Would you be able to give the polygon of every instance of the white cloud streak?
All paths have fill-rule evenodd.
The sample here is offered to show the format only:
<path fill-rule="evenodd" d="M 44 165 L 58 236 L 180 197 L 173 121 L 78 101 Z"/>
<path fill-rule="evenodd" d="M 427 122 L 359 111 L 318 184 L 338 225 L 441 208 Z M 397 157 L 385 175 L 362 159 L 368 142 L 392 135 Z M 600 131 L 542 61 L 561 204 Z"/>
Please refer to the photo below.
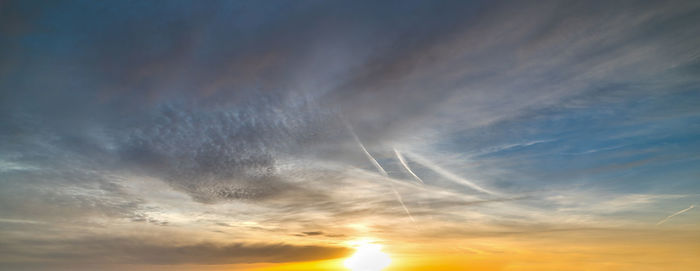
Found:
<path fill-rule="evenodd" d="M 380 173 L 382 175 L 388 178 L 388 174 L 378 161 L 371 155 L 359 139 L 358 137 L 351 128 L 349 129 L 355 140 L 358 144 L 361 149 L 368 159 Z"/>
<path fill-rule="evenodd" d="M 488 194 L 492 195 L 496 195 L 497 193 L 486 189 L 447 170 L 439 166 L 426 158 L 414 153 L 406 152 L 413 160 L 437 173 L 446 178 L 454 182 L 459 184 L 464 185 L 478 191 Z"/>
<path fill-rule="evenodd" d="M 388 174 L 384 168 L 381 165 L 368 151 L 359 139 L 354 130 L 350 125 L 346 123 L 348 129 L 357 143 L 364 153 L 368 159 L 374 165 L 381 175 L 388 178 Z M 393 183 L 390 183 L 391 188 L 395 195 L 398 201 L 401 205 L 408 216 L 411 220 L 411 221 L 415 222 L 415 220 L 408 209 L 403 201 L 402 197 L 394 187 Z"/>
<path fill-rule="evenodd" d="M 694 205 L 690 205 L 689 207 L 679 211 L 675 213 L 668 216 L 660 221 L 656 223 L 656 225 L 660 225 L 666 222 L 670 219 L 676 216 L 684 213 L 694 208 L 696 206 Z"/>
<path fill-rule="evenodd" d="M 396 156 L 403 167 L 418 181 L 423 184 L 424 184 L 424 182 L 420 177 L 416 175 L 413 171 L 408 165 L 403 156 L 398 150 L 394 148 L 394 153 L 395 151 Z"/>

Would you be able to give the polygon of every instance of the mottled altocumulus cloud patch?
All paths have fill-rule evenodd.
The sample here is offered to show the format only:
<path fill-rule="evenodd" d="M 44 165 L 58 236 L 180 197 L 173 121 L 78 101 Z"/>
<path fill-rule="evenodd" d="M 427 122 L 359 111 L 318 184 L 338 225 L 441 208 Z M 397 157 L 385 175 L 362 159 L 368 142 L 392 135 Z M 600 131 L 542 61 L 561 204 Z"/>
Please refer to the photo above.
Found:
<path fill-rule="evenodd" d="M 124 163 L 142 168 L 158 177 L 170 182 L 175 187 L 189 193 L 198 201 L 209 202 L 228 199 L 261 200 L 281 193 L 295 190 L 294 185 L 285 181 L 279 168 L 280 160 L 290 156 L 295 152 L 303 156 L 298 150 L 310 145 L 310 138 L 318 137 L 316 143 L 322 144 L 328 137 L 319 137 L 324 132 L 318 129 L 324 120 L 303 109 L 273 107 L 268 104 L 263 104 L 259 107 L 250 107 L 239 110 L 210 109 L 197 111 L 169 106 L 164 107 L 142 128 L 133 129 L 125 136 L 125 140 L 116 147 Z"/>

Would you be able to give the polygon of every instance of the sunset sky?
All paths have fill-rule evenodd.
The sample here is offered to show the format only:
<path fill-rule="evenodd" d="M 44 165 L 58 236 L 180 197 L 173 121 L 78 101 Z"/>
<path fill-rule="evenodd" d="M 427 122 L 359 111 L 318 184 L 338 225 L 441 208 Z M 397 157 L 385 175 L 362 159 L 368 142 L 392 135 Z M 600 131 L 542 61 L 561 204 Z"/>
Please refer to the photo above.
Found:
<path fill-rule="evenodd" d="M 0 270 L 37 271 L 69 270 L 202 271 L 379 271 L 352 267 L 353 259 L 373 265 L 388 264 L 382 271 L 700 271 L 700 1 L 447 1 L 231 0 L 0 1 Z"/>

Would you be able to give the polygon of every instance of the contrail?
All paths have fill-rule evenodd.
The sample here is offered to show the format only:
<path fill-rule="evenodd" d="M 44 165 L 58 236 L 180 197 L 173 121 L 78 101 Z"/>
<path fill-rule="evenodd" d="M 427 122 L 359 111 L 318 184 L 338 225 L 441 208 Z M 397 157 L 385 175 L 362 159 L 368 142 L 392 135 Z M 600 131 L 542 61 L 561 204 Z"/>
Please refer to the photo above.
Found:
<path fill-rule="evenodd" d="M 474 183 L 463 178 L 441 167 L 427 159 L 419 155 L 409 152 L 405 153 L 410 156 L 413 160 L 430 169 L 441 175 L 446 178 L 460 184 L 465 185 L 471 188 L 487 194 L 494 195 L 497 194 L 489 190 L 483 188 Z"/>
<path fill-rule="evenodd" d="M 366 156 L 375 167 L 383 176 L 387 177 L 389 175 L 388 174 L 384 169 L 373 156 L 372 156 L 361 142 L 358 137 L 350 127 L 350 131 L 356 141 Z"/>
<path fill-rule="evenodd" d="M 474 198 L 463 194 L 459 193 L 452 192 L 434 187 L 428 184 L 422 185 L 420 183 L 414 182 L 399 181 L 389 176 L 385 179 L 395 185 L 412 189 L 416 189 L 425 192 L 434 193 L 450 197 L 467 198 L 470 200 L 474 200 Z M 366 171 L 363 168 L 359 170 Z M 372 171 L 373 175 L 376 172 Z"/>
<path fill-rule="evenodd" d="M 346 122 L 348 129 L 359 146 L 365 154 L 366 156 L 372 163 L 380 173 L 383 177 L 389 178 L 388 174 L 378 161 L 371 155 L 359 139 L 359 138 L 355 133 L 351 126 Z M 394 187 L 393 183 L 390 183 L 391 188 L 395 195 L 398 201 L 401 205 L 410 219 L 414 222 L 415 221 L 410 212 L 404 203 L 402 197 Z"/>
<path fill-rule="evenodd" d="M 413 172 L 406 162 L 405 159 L 401 153 L 395 148 L 394 147 L 394 151 L 398 159 L 405 169 L 417 180 L 421 183 L 424 184 L 424 181 L 418 176 Z"/>
<path fill-rule="evenodd" d="M 664 219 L 655 224 L 658 225 L 660 225 L 664 223 L 670 219 L 671 218 L 684 213 L 694 208 L 696 206 L 694 205 L 690 205 L 688 208 L 681 210 L 675 213 L 670 215 Z"/>
<path fill-rule="evenodd" d="M 415 222 L 415 220 L 409 210 L 404 203 L 402 199 L 402 197 L 394 187 L 392 183 L 391 186 L 391 187 L 397 199 L 401 205 L 412 222 Z"/>

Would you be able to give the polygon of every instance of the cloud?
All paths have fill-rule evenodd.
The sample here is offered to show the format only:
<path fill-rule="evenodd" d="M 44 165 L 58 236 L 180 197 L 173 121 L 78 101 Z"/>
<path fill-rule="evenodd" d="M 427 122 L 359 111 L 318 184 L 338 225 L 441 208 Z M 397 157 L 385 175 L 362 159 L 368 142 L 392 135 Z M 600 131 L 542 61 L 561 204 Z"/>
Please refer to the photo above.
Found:
<path fill-rule="evenodd" d="M 684 213 L 694 208 L 696 206 L 694 205 L 690 205 L 689 207 L 674 213 L 670 215 L 656 223 L 656 225 L 660 225 L 664 223 L 673 217 Z"/>
<path fill-rule="evenodd" d="M 315 117 L 312 113 L 294 109 L 271 108 L 266 105 L 231 112 L 227 110 L 197 111 L 185 111 L 181 108 L 166 107 L 154 117 L 153 122 L 143 129 L 139 129 L 126 136 L 126 141 L 118 146 L 125 163 L 136 165 L 171 183 L 177 188 L 189 192 L 197 201 L 210 202 L 223 199 L 264 199 L 281 193 L 296 191 L 294 185 L 284 181 L 278 168 L 284 155 L 290 154 L 305 144 L 306 137 L 314 137 L 314 126 L 323 124 L 314 122 Z M 283 110 L 276 113 L 264 109 Z"/>
<path fill-rule="evenodd" d="M 349 254 L 350 249 L 334 246 L 275 244 L 243 243 L 227 243 L 223 244 L 211 243 L 183 244 L 167 244 L 148 240 L 109 238 L 85 238 L 72 240 L 34 240 L 20 244 L 13 243 L 11 247 L 5 246 L 4 253 L 26 259 L 26 263 L 35 262 L 85 264 L 95 263 L 116 264 L 201 264 L 206 265 L 244 263 L 276 263 L 321 260 L 343 257 Z M 9 245 L 6 240 L 5 245 Z"/>
<path fill-rule="evenodd" d="M 540 230 L 629 226 L 659 214 L 655 203 L 697 190 L 698 126 L 698 77 L 700 38 L 697 1 L 611 3 L 602 1 L 571 2 L 427 1 L 272 2 L 260 4 L 216 0 L 204 6 L 193 2 L 52 3 L 5 1 L 0 6 L 0 67 L 0 232 L 17 238 L 38 233 L 47 238 L 79 237 L 83 232 L 181 234 L 194 238 L 184 245 L 108 238 L 47 242 L 65 249 L 19 256 L 62 261 L 94 258 L 93 262 L 187 263 L 204 264 L 319 259 L 342 254 L 343 248 L 268 243 L 283 237 L 307 241 L 329 237 L 338 242 L 368 234 L 398 239 L 429 234 L 450 237 L 526 235 Z M 199 243 L 212 235 L 253 239 L 231 244 Z M 406 226 L 408 209 L 413 220 L 429 229 Z M 30 245 L 17 242 L 4 247 L 17 249 Z M 456 233 L 442 230 L 468 228 Z"/>

